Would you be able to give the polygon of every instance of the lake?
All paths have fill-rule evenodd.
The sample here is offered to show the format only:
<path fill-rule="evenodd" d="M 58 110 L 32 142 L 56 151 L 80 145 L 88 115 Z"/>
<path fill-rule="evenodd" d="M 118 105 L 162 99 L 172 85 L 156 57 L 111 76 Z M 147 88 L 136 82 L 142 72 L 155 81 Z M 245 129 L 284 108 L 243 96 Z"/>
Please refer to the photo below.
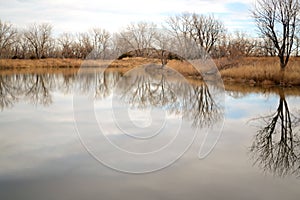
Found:
<path fill-rule="evenodd" d="M 160 71 L 159 67 L 155 71 L 142 68 L 130 73 L 122 74 L 115 71 L 101 72 L 91 69 L 83 73 L 76 73 L 65 71 L 32 73 L 2 72 L 0 78 L 0 199 L 164 199 L 265 199 L 299 199 L 300 173 L 300 88 L 269 88 L 249 87 L 241 85 L 226 85 L 225 89 L 212 83 L 186 79 L 170 70 Z"/>

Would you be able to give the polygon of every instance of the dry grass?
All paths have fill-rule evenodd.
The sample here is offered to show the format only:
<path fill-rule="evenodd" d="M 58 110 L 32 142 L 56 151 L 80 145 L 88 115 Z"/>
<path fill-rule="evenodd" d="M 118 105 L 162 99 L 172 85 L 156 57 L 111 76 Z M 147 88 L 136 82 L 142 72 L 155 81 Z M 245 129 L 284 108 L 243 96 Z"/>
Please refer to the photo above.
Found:
<path fill-rule="evenodd" d="M 231 82 L 248 83 L 252 85 L 254 84 L 263 85 L 276 85 L 280 83 L 280 70 L 278 58 L 245 58 L 240 61 L 238 66 L 227 69 L 221 70 L 222 79 L 226 82 Z M 289 63 L 286 69 L 285 78 L 285 83 L 288 85 L 300 85 L 300 58 L 292 58 Z"/>
<path fill-rule="evenodd" d="M 80 68 L 52 68 L 48 69 L 42 68 L 16 68 L 12 69 L 4 69 L 0 70 L 0 75 L 5 75 L 22 74 L 57 74 L 70 75 L 77 74 L 79 69 Z"/>
<path fill-rule="evenodd" d="M 83 66 L 90 68 L 105 69 L 111 71 L 117 71 L 124 73 L 136 67 L 151 63 L 160 65 L 160 59 L 144 58 L 125 58 L 121 60 L 107 61 L 93 60 L 67 59 L 51 59 L 29 60 L 22 60 L 0 59 L 0 73 L 4 73 L 8 69 L 10 73 L 15 72 L 30 73 L 40 71 L 46 68 L 48 72 L 56 70 L 54 69 L 77 70 Z M 215 60 L 215 62 L 218 66 L 223 79 L 225 83 L 244 83 L 250 85 L 278 85 L 280 81 L 279 66 L 279 62 L 277 57 L 269 57 L 265 58 L 259 57 L 254 57 L 252 58 L 244 58 L 234 61 L 235 65 L 226 64 L 226 60 Z M 189 63 L 185 61 L 170 60 L 167 65 L 183 75 L 191 79 L 201 79 L 199 72 Z M 285 82 L 288 85 L 300 85 L 300 58 L 291 58 L 290 62 L 286 69 Z M 229 66 L 228 68 L 224 68 L 221 66 Z"/>
<path fill-rule="evenodd" d="M 47 59 L 38 59 L 34 60 L 26 59 L 0 59 L 0 69 L 4 69 L 23 68 L 71 68 L 80 67 L 83 61 L 79 59 L 59 59 L 49 58 Z"/>
<path fill-rule="evenodd" d="M 125 73 L 132 69 L 145 65 L 152 64 L 161 65 L 161 63 L 160 59 L 148 58 L 141 58 L 139 57 L 135 58 L 127 58 L 120 60 L 116 60 L 110 63 L 109 63 L 108 67 L 107 66 L 107 62 L 106 65 L 102 65 L 103 61 L 101 61 L 97 63 L 93 63 L 93 61 L 85 61 L 82 66 L 87 66 L 87 67 L 91 66 L 93 67 L 97 66 L 101 68 L 102 67 L 106 67 L 108 68 L 106 70 L 111 71 L 118 71 L 122 73 Z M 169 67 L 186 77 L 194 77 L 192 78 L 200 77 L 200 73 L 189 63 L 185 61 L 171 60 L 167 63 L 167 67 Z"/>

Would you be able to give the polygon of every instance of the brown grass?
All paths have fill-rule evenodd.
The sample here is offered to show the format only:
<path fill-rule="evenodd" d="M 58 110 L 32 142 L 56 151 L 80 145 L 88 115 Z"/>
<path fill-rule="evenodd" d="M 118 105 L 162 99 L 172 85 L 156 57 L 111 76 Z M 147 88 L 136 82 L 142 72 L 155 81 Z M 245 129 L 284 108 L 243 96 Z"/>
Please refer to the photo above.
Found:
<path fill-rule="evenodd" d="M 230 82 L 247 83 L 251 85 L 278 85 L 280 82 L 280 68 L 278 58 L 244 58 L 239 62 L 238 66 L 227 69 L 221 70 L 222 79 L 226 82 Z M 300 85 L 300 58 L 292 58 L 286 68 L 285 79 L 285 83 L 288 85 Z"/>
<path fill-rule="evenodd" d="M 121 60 L 109 61 L 90 60 L 70 59 L 49 59 L 31 60 L 24 60 L 0 59 L 0 73 L 16 72 L 29 73 L 40 71 L 45 68 L 50 71 L 58 71 L 54 69 L 61 69 L 68 70 L 73 69 L 73 72 L 83 66 L 89 68 L 105 69 L 108 66 L 107 70 L 118 71 L 125 74 L 127 71 L 136 67 L 151 63 L 160 65 L 160 59 L 144 58 L 126 58 Z M 242 83 L 248 85 L 278 85 L 280 81 L 279 66 L 279 62 L 277 57 L 252 57 L 248 58 L 243 58 L 238 60 L 234 60 L 234 64 L 231 65 L 232 61 L 228 61 L 226 65 L 226 59 L 219 60 L 215 60 L 215 62 L 218 66 L 224 82 L 228 84 L 233 83 Z M 194 79 L 201 79 L 199 72 L 189 63 L 185 61 L 170 60 L 167 65 L 183 75 L 183 76 Z M 286 69 L 285 80 L 286 85 L 300 85 L 300 58 L 291 58 L 291 59 Z M 228 66 L 225 68 L 222 66 Z"/>
<path fill-rule="evenodd" d="M 82 65 L 83 60 L 77 59 L 59 59 L 49 58 L 47 59 L 38 59 L 34 60 L 26 59 L 0 59 L 0 69 L 4 69 L 23 68 L 69 68 L 80 67 L 81 63 Z"/>

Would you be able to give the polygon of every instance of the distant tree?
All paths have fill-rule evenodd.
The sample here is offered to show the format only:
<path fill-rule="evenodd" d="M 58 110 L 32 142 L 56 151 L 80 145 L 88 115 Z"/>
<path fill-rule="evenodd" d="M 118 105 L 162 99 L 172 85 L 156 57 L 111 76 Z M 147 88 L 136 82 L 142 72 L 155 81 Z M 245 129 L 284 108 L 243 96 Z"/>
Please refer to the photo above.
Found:
<path fill-rule="evenodd" d="M 234 36 L 230 42 L 231 52 L 232 50 L 231 54 L 237 54 L 241 56 L 250 56 L 254 55 L 255 47 L 257 46 L 257 42 L 256 40 L 252 38 L 244 32 L 238 31 L 237 30 L 234 34 Z"/>
<path fill-rule="evenodd" d="M 222 34 L 222 36 L 220 36 L 220 38 L 216 43 L 211 53 L 211 55 L 214 59 L 215 58 L 229 57 L 229 51 L 230 47 L 231 35 L 227 34 Z"/>
<path fill-rule="evenodd" d="M 193 15 L 192 13 L 192 26 L 190 30 L 190 33 L 194 40 L 209 53 L 210 53 L 215 44 L 220 38 L 220 37 L 225 31 L 224 25 L 221 21 L 214 18 L 214 16 L 209 16 L 199 15 L 194 13 Z"/>
<path fill-rule="evenodd" d="M 200 46 L 209 53 L 210 53 L 217 42 L 222 36 L 225 31 L 224 24 L 213 16 L 211 15 L 209 16 L 201 15 L 194 13 L 183 13 L 173 17 L 169 17 L 166 22 L 172 34 L 179 40 L 183 41 L 194 40 L 196 44 Z M 185 46 L 185 44 L 181 44 L 181 46 Z"/>
<path fill-rule="evenodd" d="M 72 48 L 75 52 L 75 54 L 76 58 L 80 58 L 83 59 L 87 58 L 88 55 L 92 52 L 93 48 L 93 43 L 91 38 L 88 33 L 78 33 L 76 36 L 76 41 Z"/>
<path fill-rule="evenodd" d="M 13 57 L 16 58 L 20 58 L 24 59 L 29 57 L 30 52 L 33 52 L 31 46 L 29 42 L 25 37 L 23 32 L 19 31 L 16 37 L 16 41 L 13 46 L 13 52 L 14 50 Z"/>
<path fill-rule="evenodd" d="M 174 16 L 169 17 L 166 21 L 167 25 L 171 35 L 176 38 L 179 43 L 179 45 L 183 47 L 185 46 L 184 42 L 190 40 L 191 38 L 190 31 L 191 25 L 190 27 L 191 21 L 191 14 L 189 13 L 182 13 L 182 14 Z"/>
<path fill-rule="evenodd" d="M 107 30 L 99 28 L 93 28 L 90 32 L 91 37 L 93 45 L 93 48 L 97 54 L 97 58 L 106 59 L 108 55 L 108 49 L 110 44 L 111 35 Z"/>
<path fill-rule="evenodd" d="M 12 24 L 6 23 L 8 22 L 2 22 L 0 19 L 0 57 L 5 57 L 5 53 L 7 57 L 9 50 L 10 52 L 10 47 L 15 43 L 15 39 L 17 34 L 17 30 L 14 28 L 13 28 Z"/>
<path fill-rule="evenodd" d="M 269 39 L 273 44 L 277 51 L 277 56 L 279 57 L 282 77 L 281 78 L 283 83 L 285 69 L 288 63 L 289 59 L 291 55 L 294 42 L 296 32 L 299 27 L 299 19 L 298 19 L 300 12 L 300 4 L 299 0 L 257 0 L 255 6 L 252 11 L 252 15 L 256 22 L 258 28 L 264 39 Z"/>
<path fill-rule="evenodd" d="M 47 23 L 44 23 L 40 24 L 33 24 L 28 27 L 24 32 L 24 37 L 26 38 L 33 49 L 34 51 L 35 57 L 39 59 L 43 57 L 46 57 L 47 48 L 49 48 L 51 44 L 52 25 L 51 25 Z"/>
<path fill-rule="evenodd" d="M 157 54 L 156 56 L 161 60 L 162 66 L 166 65 L 168 61 L 168 60 L 171 56 L 170 51 L 175 48 L 173 48 L 174 42 L 175 44 L 174 38 L 170 37 L 171 36 L 167 33 L 161 30 L 162 31 L 157 31 L 156 36 L 155 34 L 153 46 L 156 50 Z"/>
<path fill-rule="evenodd" d="M 64 33 L 62 34 L 61 34 L 57 40 L 58 40 L 58 44 L 60 45 L 61 53 L 62 57 L 65 58 L 73 58 L 74 56 L 73 46 L 75 41 L 74 40 L 74 36 L 72 34 L 68 33 Z"/>
<path fill-rule="evenodd" d="M 132 50 L 135 50 L 136 55 L 139 56 L 143 56 L 143 54 L 147 54 L 150 53 L 146 50 L 152 48 L 155 36 L 157 33 L 156 25 L 152 23 L 142 22 L 140 22 L 136 24 L 133 23 L 127 26 L 126 29 L 122 31 L 117 35 L 118 45 L 122 53 Z"/>

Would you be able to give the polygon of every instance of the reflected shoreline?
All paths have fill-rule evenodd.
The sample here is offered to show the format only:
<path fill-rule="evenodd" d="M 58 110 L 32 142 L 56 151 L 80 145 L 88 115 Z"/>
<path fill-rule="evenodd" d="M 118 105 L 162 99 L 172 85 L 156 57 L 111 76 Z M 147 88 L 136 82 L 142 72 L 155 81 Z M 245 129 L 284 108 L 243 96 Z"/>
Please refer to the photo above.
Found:
<path fill-rule="evenodd" d="M 78 74 L 78 69 L 55 69 L 51 70 L 47 69 L 37 69 L 35 73 L 24 70 L 0 70 L 0 109 L 2 110 L 12 106 L 21 99 L 29 100 L 33 104 L 51 105 L 52 100 L 51 93 L 57 89 L 66 94 L 71 94 L 74 83 Z M 125 73 L 114 69 L 106 69 L 104 73 L 103 73 L 103 69 L 95 68 L 86 68 L 80 76 L 85 75 L 80 79 L 84 79 L 80 87 L 83 94 L 89 89 L 93 83 L 100 87 L 95 92 L 95 98 L 103 98 L 109 95 L 114 85 Z M 278 86 L 271 86 L 267 87 L 257 86 L 251 86 L 240 84 L 225 84 L 225 88 L 226 94 L 235 98 L 240 98 L 253 93 L 267 95 L 276 95 L 283 89 Z M 284 88 L 284 92 L 285 96 L 300 96 L 300 87 L 292 87 L 288 88 Z M 203 80 L 195 79 L 191 77 L 186 79 L 191 86 L 196 87 L 204 84 Z M 103 78 L 103 80 L 98 76 L 101 74 L 106 74 Z M 100 80 L 94 83 L 91 77 Z M 109 76 L 113 76 L 114 77 L 106 78 Z"/>

